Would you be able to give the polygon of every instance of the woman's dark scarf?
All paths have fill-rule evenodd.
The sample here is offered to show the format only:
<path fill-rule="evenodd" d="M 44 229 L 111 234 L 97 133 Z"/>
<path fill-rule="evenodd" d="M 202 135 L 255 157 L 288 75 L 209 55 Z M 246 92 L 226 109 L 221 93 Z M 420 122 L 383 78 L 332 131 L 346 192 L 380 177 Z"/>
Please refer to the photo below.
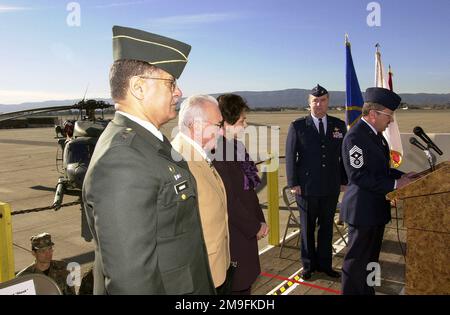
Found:
<path fill-rule="evenodd" d="M 218 147 L 224 151 L 220 152 L 224 154 L 222 156 L 225 161 L 226 155 L 226 148 L 234 148 L 234 160 L 238 161 L 244 174 L 244 190 L 249 190 L 257 188 L 261 184 L 261 180 L 258 174 L 258 170 L 255 164 L 252 160 L 245 147 L 243 143 L 233 138 L 233 144 L 229 139 L 228 141 L 225 137 L 221 137 L 218 142 Z"/>

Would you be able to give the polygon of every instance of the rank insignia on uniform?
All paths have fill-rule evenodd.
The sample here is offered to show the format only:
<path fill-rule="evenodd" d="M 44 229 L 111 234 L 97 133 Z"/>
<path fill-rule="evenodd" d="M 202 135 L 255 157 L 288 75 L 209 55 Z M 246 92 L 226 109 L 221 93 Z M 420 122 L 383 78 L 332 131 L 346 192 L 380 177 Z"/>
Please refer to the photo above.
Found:
<path fill-rule="evenodd" d="M 333 138 L 340 139 L 344 138 L 343 137 L 343 133 L 338 129 L 340 128 L 335 127 L 334 130 L 333 134 Z"/>
<path fill-rule="evenodd" d="M 354 145 L 352 149 L 350 149 L 349 153 L 350 161 L 350 165 L 353 167 L 358 169 L 361 168 L 364 164 L 363 154 L 362 149 L 361 150 L 358 146 Z"/>
<path fill-rule="evenodd" d="M 175 180 L 177 180 L 181 178 L 182 177 L 181 174 L 175 174 L 174 177 Z"/>
<path fill-rule="evenodd" d="M 180 183 L 175 185 L 174 186 L 175 191 L 177 195 L 181 192 L 188 188 L 188 182 L 186 181 L 184 181 Z"/>

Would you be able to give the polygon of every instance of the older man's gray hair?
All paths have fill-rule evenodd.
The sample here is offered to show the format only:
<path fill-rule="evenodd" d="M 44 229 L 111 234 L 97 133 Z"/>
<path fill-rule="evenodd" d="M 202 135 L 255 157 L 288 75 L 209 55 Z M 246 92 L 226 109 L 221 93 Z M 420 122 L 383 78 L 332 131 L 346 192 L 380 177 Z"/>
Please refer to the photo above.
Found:
<path fill-rule="evenodd" d="M 180 132 L 186 133 L 189 127 L 192 126 L 195 120 L 206 120 L 206 115 L 203 109 L 203 105 L 208 102 L 208 103 L 212 103 L 218 106 L 217 100 L 213 97 L 209 95 L 194 95 L 185 99 L 180 106 L 178 121 L 178 126 Z"/>

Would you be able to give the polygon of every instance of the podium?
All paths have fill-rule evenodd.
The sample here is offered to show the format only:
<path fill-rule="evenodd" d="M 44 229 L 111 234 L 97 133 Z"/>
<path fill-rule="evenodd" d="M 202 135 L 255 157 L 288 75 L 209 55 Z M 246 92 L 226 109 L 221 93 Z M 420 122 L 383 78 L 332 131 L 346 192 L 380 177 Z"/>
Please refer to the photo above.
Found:
<path fill-rule="evenodd" d="M 431 172 L 406 186 L 387 194 L 389 200 L 403 200 L 404 222 L 407 232 L 406 275 L 405 293 L 411 295 L 450 294 L 450 160 L 437 165 L 435 171 Z"/>

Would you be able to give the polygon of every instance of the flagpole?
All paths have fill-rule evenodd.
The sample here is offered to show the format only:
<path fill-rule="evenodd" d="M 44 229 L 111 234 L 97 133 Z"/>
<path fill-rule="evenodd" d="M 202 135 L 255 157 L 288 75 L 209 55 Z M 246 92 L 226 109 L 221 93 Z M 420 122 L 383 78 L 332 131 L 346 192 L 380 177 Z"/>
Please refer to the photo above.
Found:
<path fill-rule="evenodd" d="M 391 65 L 389 63 L 388 74 L 388 86 L 391 91 L 393 91 L 393 78 L 392 80 L 393 74 L 391 69 Z"/>
<path fill-rule="evenodd" d="M 395 168 L 399 167 L 402 162 L 403 156 L 403 150 L 400 133 L 396 116 L 394 111 L 393 116 L 395 121 L 391 122 L 383 133 L 389 145 L 391 161 L 391 165 Z M 375 70 L 375 86 L 389 89 L 393 92 L 392 74 L 390 66 L 388 76 L 389 81 L 387 82 L 384 81 L 385 75 L 384 76 L 383 66 L 381 58 L 380 46 L 378 42 L 375 46 L 376 47 Z"/>
<path fill-rule="evenodd" d="M 378 43 L 375 45 L 376 49 L 376 53 L 379 53 L 380 44 Z"/>
<path fill-rule="evenodd" d="M 376 56 L 375 63 L 375 86 L 378 87 L 385 87 L 384 80 L 383 65 L 382 67 L 381 59 L 380 44 L 378 43 L 374 46 L 376 47 L 376 51 L 375 58 Z"/>
<path fill-rule="evenodd" d="M 346 121 L 347 129 L 349 129 L 359 120 L 361 116 L 362 108 L 364 102 L 354 66 L 352 57 L 351 52 L 351 46 L 348 34 L 345 34 L 346 61 L 346 101 L 345 105 L 346 113 Z"/>

